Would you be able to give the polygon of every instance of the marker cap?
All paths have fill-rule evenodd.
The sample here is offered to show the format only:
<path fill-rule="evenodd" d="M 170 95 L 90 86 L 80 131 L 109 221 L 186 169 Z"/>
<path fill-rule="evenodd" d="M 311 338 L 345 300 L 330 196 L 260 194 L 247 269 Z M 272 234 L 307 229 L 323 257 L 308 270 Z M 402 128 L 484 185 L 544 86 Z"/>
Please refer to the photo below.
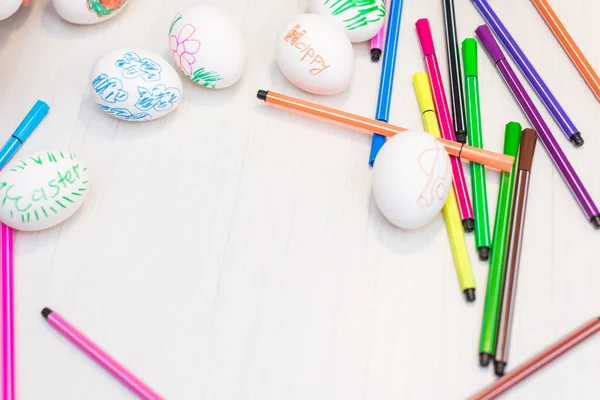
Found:
<path fill-rule="evenodd" d="M 419 41 L 421 45 L 422 51 L 424 56 L 435 55 L 435 51 L 434 44 L 428 19 L 424 18 L 420 19 L 416 22 L 416 27 Z"/>
<path fill-rule="evenodd" d="M 488 26 L 484 24 L 478 27 L 475 31 L 481 42 L 484 47 L 489 54 L 495 64 L 499 61 L 506 58 L 498 43 L 491 32 Z"/>
<path fill-rule="evenodd" d="M 464 70 L 467 77 L 471 76 L 478 77 L 478 62 L 477 45 L 477 41 L 473 38 L 466 38 L 462 43 L 462 48 L 464 64 Z"/>
<path fill-rule="evenodd" d="M 537 132 L 533 129 L 529 128 L 524 130 L 521 135 L 521 140 L 519 158 L 517 167 L 519 171 L 520 170 L 530 171 L 531 169 L 534 154 L 537 138 Z"/>
<path fill-rule="evenodd" d="M 431 89 L 428 74 L 425 72 L 417 72 L 413 77 L 413 82 L 418 100 L 420 110 L 422 114 L 429 111 L 435 111 Z"/>
<path fill-rule="evenodd" d="M 16 138 L 21 142 L 23 142 L 28 138 L 48 112 L 50 107 L 44 101 L 38 100 L 19 125 L 15 131 L 12 136 Z"/>
<path fill-rule="evenodd" d="M 521 124 L 514 122 L 509 122 L 505 128 L 504 154 L 509 155 L 515 157 L 515 164 L 516 162 L 516 158 L 519 148 L 521 134 L 522 128 Z"/>

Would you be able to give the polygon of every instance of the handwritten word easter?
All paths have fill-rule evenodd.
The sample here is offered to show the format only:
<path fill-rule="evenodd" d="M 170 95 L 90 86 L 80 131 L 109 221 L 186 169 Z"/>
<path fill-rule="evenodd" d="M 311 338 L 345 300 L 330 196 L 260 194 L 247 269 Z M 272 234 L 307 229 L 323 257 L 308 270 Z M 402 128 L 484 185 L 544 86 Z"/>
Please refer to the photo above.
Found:
<path fill-rule="evenodd" d="M 284 38 L 284 41 L 287 42 L 300 52 L 298 53 L 302 56 L 300 60 L 309 62 L 309 66 L 315 66 L 309 70 L 309 73 L 314 76 L 319 74 L 331 66 L 326 63 L 322 56 L 316 53 L 311 44 L 308 44 L 298 41 L 308 32 L 303 29 L 301 31 L 301 26 L 298 24 L 288 32 Z"/>
<path fill-rule="evenodd" d="M 354 8 L 355 15 L 344 20 L 347 30 L 354 30 L 380 20 L 386 16 L 386 7 L 382 0 L 331 0 L 326 0 L 324 5 L 328 5 L 334 16 L 338 15 L 344 12 Z"/>
<path fill-rule="evenodd" d="M 162 68 L 158 63 L 148 58 L 141 58 L 136 52 L 126 52 L 123 59 L 118 59 L 115 63 L 116 66 L 123 69 L 122 76 L 128 79 L 132 79 L 139 76 L 146 81 L 150 82 L 160 80 L 161 76 Z"/>
<path fill-rule="evenodd" d="M 135 107 L 143 111 L 153 109 L 157 111 L 166 111 L 172 108 L 177 101 L 181 98 L 181 93 L 179 89 L 171 87 L 166 87 L 165 85 L 159 84 L 154 87 L 151 91 L 139 85 L 138 90 L 140 97 L 138 101 L 135 105 Z"/>
<path fill-rule="evenodd" d="M 113 103 L 125 101 L 128 97 L 128 93 L 122 89 L 123 85 L 120 79 L 114 77 L 110 78 L 105 74 L 101 74 L 95 78 L 92 83 L 92 87 L 102 100 L 108 103 Z"/>
<path fill-rule="evenodd" d="M 0 196 L 2 200 L 0 207 L 10 206 L 10 215 L 14 218 L 13 210 L 21 214 L 21 222 L 30 222 L 32 216 L 37 220 L 43 216 L 48 217 L 48 212 L 58 213 L 57 209 L 65 209 L 76 202 L 72 198 L 82 196 L 83 191 L 87 190 L 88 181 L 82 181 L 81 173 L 88 168 L 82 168 L 79 164 L 75 163 L 68 168 L 60 170 L 56 170 L 54 176 L 47 183 L 33 189 L 28 188 L 25 193 L 19 192 L 18 183 L 0 182 Z M 21 164 L 17 164 L 17 169 L 24 169 L 28 166 L 27 162 L 42 165 L 46 162 L 45 157 L 39 155 L 35 157 L 30 157 L 27 161 L 21 160 Z M 60 156 L 63 160 L 66 156 L 61 152 L 59 156 L 54 153 L 46 153 L 50 162 L 56 162 Z M 75 156 L 71 154 L 71 161 Z M 48 207 L 47 211 L 44 206 Z"/>
<path fill-rule="evenodd" d="M 151 115 L 145 112 L 133 113 L 126 108 L 115 108 L 107 106 L 102 104 L 97 104 L 101 109 L 110 115 L 126 120 L 138 121 L 151 119 L 152 117 Z"/>

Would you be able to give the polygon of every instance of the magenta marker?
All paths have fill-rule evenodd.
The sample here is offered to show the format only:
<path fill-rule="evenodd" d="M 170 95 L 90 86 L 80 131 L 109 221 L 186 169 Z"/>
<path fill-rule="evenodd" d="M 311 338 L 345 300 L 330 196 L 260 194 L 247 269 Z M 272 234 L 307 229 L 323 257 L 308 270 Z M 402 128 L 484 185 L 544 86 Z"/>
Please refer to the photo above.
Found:
<path fill-rule="evenodd" d="M 371 41 L 370 53 L 372 61 L 377 62 L 379 61 L 382 55 L 382 50 L 384 45 L 386 24 L 384 23 L 377 35 L 372 38 Z M 386 13 L 389 12 L 389 0 L 385 0 Z"/>
<path fill-rule="evenodd" d="M 481 25 L 475 31 L 484 47 L 512 92 L 516 100 L 537 132 L 542 143 L 575 198 L 588 219 L 593 224 L 595 228 L 600 229 L 600 212 L 558 143 L 527 92 L 513 70 L 496 40 L 487 25 Z"/>
<path fill-rule="evenodd" d="M 143 400 L 164 400 L 164 399 L 131 373 L 127 370 L 110 356 L 88 339 L 80 332 L 55 312 L 48 308 L 44 308 L 41 313 L 47 321 L 52 327 L 95 361 L 118 380 L 126 387 Z"/>

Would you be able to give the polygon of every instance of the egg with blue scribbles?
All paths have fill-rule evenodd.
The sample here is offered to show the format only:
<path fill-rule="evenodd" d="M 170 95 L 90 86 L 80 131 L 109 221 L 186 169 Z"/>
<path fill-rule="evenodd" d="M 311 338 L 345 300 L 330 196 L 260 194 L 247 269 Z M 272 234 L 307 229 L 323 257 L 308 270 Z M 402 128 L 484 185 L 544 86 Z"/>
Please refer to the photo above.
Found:
<path fill-rule="evenodd" d="M 163 58 L 146 50 L 121 48 L 109 52 L 97 61 L 90 74 L 90 83 L 91 95 L 95 104 L 106 113 L 121 120 L 136 122 L 154 120 L 165 116 L 176 109 L 182 99 L 182 82 L 174 68 Z"/>
<path fill-rule="evenodd" d="M 373 167 L 373 179 L 372 188 L 375 201 L 382 214 L 394 225 L 407 230 L 420 228 L 428 224 L 442 209 L 447 198 L 452 182 L 451 166 L 448 153 L 439 141 L 425 132 L 408 132 L 400 133 L 388 139 L 378 154 Z"/>
<path fill-rule="evenodd" d="M 67 151 L 40 151 L 15 159 L 5 166 L 0 173 L 0 221 L 14 229 L 24 231 L 37 231 L 47 229 L 57 225 L 69 218 L 79 210 L 87 197 L 90 190 L 90 181 L 88 168 L 76 155 Z"/>

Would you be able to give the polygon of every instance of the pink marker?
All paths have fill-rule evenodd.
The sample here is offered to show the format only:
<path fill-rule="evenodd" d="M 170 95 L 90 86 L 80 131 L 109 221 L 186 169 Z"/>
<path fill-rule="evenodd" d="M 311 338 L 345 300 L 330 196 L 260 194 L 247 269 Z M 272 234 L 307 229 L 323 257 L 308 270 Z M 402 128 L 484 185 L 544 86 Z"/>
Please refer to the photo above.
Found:
<path fill-rule="evenodd" d="M 13 400 L 15 396 L 14 361 L 14 317 L 13 258 L 14 234 L 13 229 L 1 223 L 0 229 L 2 253 L 1 267 L 2 295 L 2 396 L 2 400 Z"/>
<path fill-rule="evenodd" d="M 131 391 L 144 400 L 165 400 L 97 346 L 88 339 L 80 332 L 55 312 L 48 308 L 44 308 L 41 313 L 51 326 L 111 374 Z"/>
<path fill-rule="evenodd" d="M 451 140 L 456 142 L 456 138 L 453 125 L 436 55 L 432 36 L 428 19 L 421 19 L 416 22 L 417 32 L 432 90 L 434 103 L 437 115 L 442 137 L 447 140 Z M 466 232 L 472 232 L 474 229 L 474 215 L 467 187 L 462 164 L 458 157 L 450 157 L 453 174 L 453 184 L 462 220 L 463 226 Z"/>
<path fill-rule="evenodd" d="M 386 24 L 384 23 L 379 32 L 371 40 L 371 44 L 370 51 L 371 59 L 373 62 L 377 62 L 381 59 L 382 51 L 384 44 Z M 385 0 L 385 7 L 389 12 L 389 0 Z"/>

